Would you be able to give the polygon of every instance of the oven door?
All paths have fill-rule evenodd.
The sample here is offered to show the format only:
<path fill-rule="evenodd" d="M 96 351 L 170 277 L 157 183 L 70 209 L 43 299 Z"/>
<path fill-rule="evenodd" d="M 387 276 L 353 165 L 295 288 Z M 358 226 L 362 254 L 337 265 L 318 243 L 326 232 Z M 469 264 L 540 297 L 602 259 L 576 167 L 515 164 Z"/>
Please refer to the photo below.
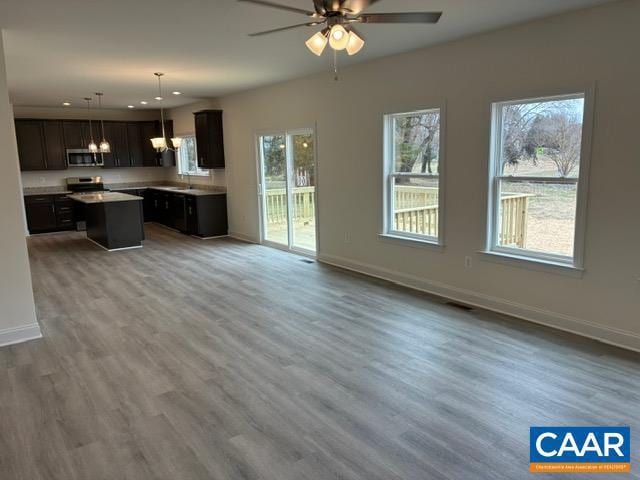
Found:
<path fill-rule="evenodd" d="M 101 153 L 94 154 L 85 149 L 67 149 L 67 163 L 68 167 L 100 167 L 104 165 L 102 155 Z"/>

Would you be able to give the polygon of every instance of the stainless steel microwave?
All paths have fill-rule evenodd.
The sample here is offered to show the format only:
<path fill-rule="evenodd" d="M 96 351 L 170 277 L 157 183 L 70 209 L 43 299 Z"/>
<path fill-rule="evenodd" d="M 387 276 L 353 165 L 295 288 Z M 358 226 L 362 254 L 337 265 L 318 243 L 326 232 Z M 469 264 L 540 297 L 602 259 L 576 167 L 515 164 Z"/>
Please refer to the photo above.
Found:
<path fill-rule="evenodd" d="M 104 166 L 102 154 L 98 153 L 92 153 L 87 149 L 67 149 L 66 151 L 68 167 L 100 167 Z"/>

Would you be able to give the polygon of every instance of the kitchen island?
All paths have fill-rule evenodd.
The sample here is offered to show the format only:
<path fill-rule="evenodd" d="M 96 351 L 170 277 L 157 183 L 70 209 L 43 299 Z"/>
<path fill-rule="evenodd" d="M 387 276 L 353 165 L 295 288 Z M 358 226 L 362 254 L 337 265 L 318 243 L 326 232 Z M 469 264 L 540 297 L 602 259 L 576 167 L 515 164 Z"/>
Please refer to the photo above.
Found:
<path fill-rule="evenodd" d="M 111 251 L 135 248 L 142 248 L 142 242 L 144 238 L 143 211 L 143 197 L 117 192 L 100 192 L 98 193 L 83 193 L 68 195 L 71 199 L 84 205 L 86 217 L 86 228 L 87 238 L 107 250 Z"/>

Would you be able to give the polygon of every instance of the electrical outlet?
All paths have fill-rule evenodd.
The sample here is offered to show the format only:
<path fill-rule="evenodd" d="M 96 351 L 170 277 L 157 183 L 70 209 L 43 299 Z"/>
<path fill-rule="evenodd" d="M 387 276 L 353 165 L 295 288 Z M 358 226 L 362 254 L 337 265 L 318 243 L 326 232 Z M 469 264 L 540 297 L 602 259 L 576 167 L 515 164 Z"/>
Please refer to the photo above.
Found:
<path fill-rule="evenodd" d="M 472 268 L 472 258 L 471 256 L 467 256 L 466 255 L 464 265 L 465 263 L 465 268 Z"/>
<path fill-rule="evenodd" d="M 40 182 L 41 184 L 45 184 L 46 180 L 45 177 L 40 177 Z"/>
<path fill-rule="evenodd" d="M 350 232 L 345 232 L 344 237 L 345 244 L 346 243 L 351 243 L 351 236 Z"/>

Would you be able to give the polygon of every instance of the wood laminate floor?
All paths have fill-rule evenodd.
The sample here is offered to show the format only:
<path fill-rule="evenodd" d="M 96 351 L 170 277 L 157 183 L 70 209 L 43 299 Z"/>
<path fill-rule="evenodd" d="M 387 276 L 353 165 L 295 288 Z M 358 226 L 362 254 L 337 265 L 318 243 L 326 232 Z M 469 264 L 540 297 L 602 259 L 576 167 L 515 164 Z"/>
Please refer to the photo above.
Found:
<path fill-rule="evenodd" d="M 29 243 L 35 294 L 44 339 L 0 349 L 0 480 L 205 479 L 327 480 L 528 479 L 528 437 L 530 425 L 631 425 L 634 453 L 640 443 L 640 356 L 577 337 L 483 311 L 464 311 L 431 297 L 264 247 L 228 240 L 200 241 L 148 224 L 145 249 L 107 254 L 75 232 L 30 238 Z M 634 473 L 619 478 L 638 478 L 638 464 L 633 465 Z"/>

